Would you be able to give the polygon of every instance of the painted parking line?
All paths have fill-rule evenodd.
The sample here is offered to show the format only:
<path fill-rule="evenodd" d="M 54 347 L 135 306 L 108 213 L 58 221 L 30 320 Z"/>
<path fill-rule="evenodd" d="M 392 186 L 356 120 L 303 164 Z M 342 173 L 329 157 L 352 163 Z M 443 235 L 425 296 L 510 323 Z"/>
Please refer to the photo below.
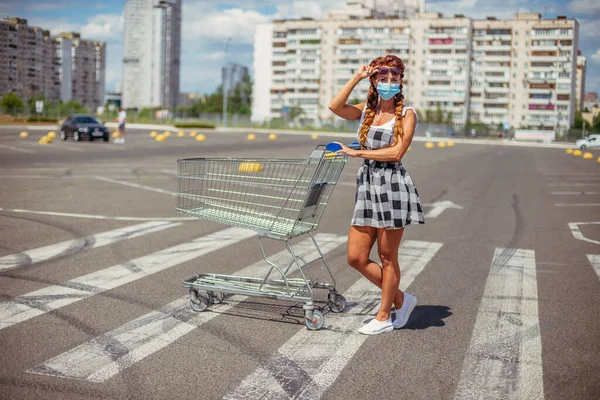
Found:
<path fill-rule="evenodd" d="M 600 203 L 557 203 L 553 205 L 557 207 L 568 207 L 572 206 L 581 207 L 595 207 L 600 206 Z"/>
<path fill-rule="evenodd" d="M 600 195 L 600 192 L 591 192 L 573 191 L 554 191 L 549 193 L 552 195 Z"/>
<path fill-rule="evenodd" d="M 209 310 L 198 313 L 192 311 L 189 304 L 189 297 L 185 296 L 167 305 L 160 310 L 154 311 L 136 319 L 110 332 L 95 338 L 53 358 L 27 371 L 26 372 L 96 382 L 103 382 L 150 355 L 174 342 L 174 341 L 247 299 L 247 297 L 237 295 L 228 298 L 221 304 L 211 306 Z M 330 234 L 317 234 L 315 237 L 324 255 L 347 241 L 347 237 Z M 243 268 L 234 274 L 239 276 L 262 277 L 269 271 L 264 260 Z M 307 239 L 293 246 L 295 251 L 306 260 L 311 260 L 318 256 L 311 239 Z M 292 257 L 286 249 L 268 258 L 277 264 L 289 265 Z"/>
<path fill-rule="evenodd" d="M 162 221 L 151 221 L 149 222 L 104 232 L 97 234 L 58 243 L 5 256 L 0 258 L 0 272 L 6 270 L 30 265 L 41 262 L 59 258 L 82 251 L 100 247 L 115 243 L 123 240 L 130 239 L 180 225 L 182 223 Z"/>
<path fill-rule="evenodd" d="M 552 187 L 563 186 L 570 186 L 574 187 L 589 186 L 599 186 L 600 184 L 600 183 L 548 183 L 548 185 Z"/>
<path fill-rule="evenodd" d="M 123 185 L 136 188 L 152 191 L 160 193 L 167 194 L 172 196 L 176 196 L 178 194 L 175 192 L 169 191 L 162 189 L 148 186 L 120 180 L 112 179 L 107 177 L 99 176 L 94 177 L 99 180 Z"/>
<path fill-rule="evenodd" d="M 568 225 L 573 235 L 576 239 L 596 244 L 600 244 L 600 241 L 595 240 L 585 237 L 581 231 L 579 227 L 581 225 L 600 225 L 600 221 L 597 221 L 593 222 L 572 222 L 568 223 Z"/>
<path fill-rule="evenodd" d="M 58 145 L 52 144 L 41 145 L 37 143 L 27 142 L 26 142 L 28 145 L 37 146 L 44 149 L 52 149 L 59 150 L 63 149 L 71 151 L 80 152 L 85 152 L 86 150 L 84 149 L 72 147 L 62 144 Z"/>
<path fill-rule="evenodd" d="M 538 314 L 538 300 L 535 255 L 534 250 L 496 248 L 468 350 L 464 361 L 461 376 L 454 399 L 544 399 L 540 330 Z"/>
<path fill-rule="evenodd" d="M 3 148 L 15 151 L 31 154 L 34 154 L 35 152 L 34 150 L 24 149 L 19 148 L 17 147 L 6 145 L 0 145 L 0 148 Z"/>
<path fill-rule="evenodd" d="M 587 257 L 598 277 L 600 280 L 600 255 L 588 254 L 587 253 Z"/>
<path fill-rule="evenodd" d="M 180 221 L 197 220 L 196 218 L 190 217 L 137 217 L 115 216 L 109 216 L 90 214 L 70 213 L 47 211 L 43 211 L 20 209 L 12 209 L 0 208 L 0 211 L 6 212 L 23 213 L 42 215 L 58 216 L 88 219 L 113 220 L 130 221 Z"/>
<path fill-rule="evenodd" d="M 357 332 L 357 328 L 361 326 L 366 318 L 378 309 L 381 291 L 365 278 L 361 278 L 343 294 L 348 302 L 346 312 L 339 314 L 328 313 L 325 322 L 326 329 L 316 333 L 304 329 L 300 331 L 278 349 L 277 354 L 249 375 L 231 392 L 224 396 L 225 399 L 274 399 L 320 399 L 368 337 Z M 399 250 L 399 261 L 403 270 L 400 288 L 405 291 L 443 245 L 439 243 L 406 240 Z"/>
<path fill-rule="evenodd" d="M 44 288 L 18 297 L 5 302 L 0 303 L 0 330 L 87 298 L 148 276 L 241 241 L 255 235 L 253 231 L 237 228 L 228 228 L 179 245 L 175 246 L 120 264 L 79 277 L 60 284 Z"/>

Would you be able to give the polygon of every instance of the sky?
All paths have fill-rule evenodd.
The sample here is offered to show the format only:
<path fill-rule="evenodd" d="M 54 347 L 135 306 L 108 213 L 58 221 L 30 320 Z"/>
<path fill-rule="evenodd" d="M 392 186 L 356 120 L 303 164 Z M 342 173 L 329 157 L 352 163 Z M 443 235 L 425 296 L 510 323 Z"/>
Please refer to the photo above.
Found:
<path fill-rule="evenodd" d="M 269 0 L 182 0 L 181 65 L 180 91 L 201 93 L 212 93 L 220 83 L 220 68 L 228 62 L 236 62 L 252 68 L 254 29 L 256 25 L 269 22 L 275 19 L 309 17 L 319 19 L 327 9 L 343 8 L 347 0 L 297 0 L 293 1 Z M 0 5 L 0 17 L 14 16 L 28 19 L 28 24 L 50 30 L 52 34 L 68 31 L 80 32 L 83 39 L 103 41 L 107 42 L 106 79 L 106 89 L 112 91 L 117 83 L 121 81 L 123 52 L 123 11 L 125 0 L 1 0 Z M 475 18 L 495 17 L 499 19 L 513 17 L 516 12 L 537 12 L 548 18 L 565 15 L 580 22 L 580 49 L 587 58 L 586 92 L 600 92 L 600 40 L 597 35 L 597 27 L 600 23 L 600 0 L 574 0 L 570 1 L 546 0 L 426 0 L 426 12 L 440 12 L 447 16 L 462 14 Z M 225 45 L 228 38 L 232 38 L 226 54 Z"/>

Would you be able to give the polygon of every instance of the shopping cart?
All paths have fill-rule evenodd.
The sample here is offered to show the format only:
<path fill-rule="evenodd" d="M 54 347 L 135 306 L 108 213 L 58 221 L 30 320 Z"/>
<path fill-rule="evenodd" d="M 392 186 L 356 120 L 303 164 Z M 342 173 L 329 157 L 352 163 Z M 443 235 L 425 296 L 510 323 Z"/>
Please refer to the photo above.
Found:
<path fill-rule="evenodd" d="M 178 160 L 177 191 L 177 213 L 256 231 L 264 260 L 270 267 L 265 277 L 261 278 L 219 274 L 198 274 L 185 279 L 184 286 L 189 288 L 190 302 L 193 311 L 204 311 L 211 303 L 217 304 L 222 301 L 225 293 L 264 297 L 305 303 L 303 307 L 306 326 L 313 331 L 323 327 L 324 317 L 320 310 L 315 310 L 313 289 L 327 289 L 329 309 L 334 312 L 342 312 L 346 304 L 344 297 L 337 293 L 335 279 L 316 241 L 311 232 L 316 229 L 332 192 L 347 160 L 346 154 L 325 151 L 324 146 L 317 146 L 308 159 L 263 158 L 259 159 L 237 158 L 195 158 Z M 284 242 L 293 259 L 289 265 L 283 266 L 268 259 L 263 244 L 264 237 Z M 289 239 L 306 234 L 310 236 L 319 256 L 312 260 L 307 261 L 293 249 Z M 321 259 L 332 282 L 322 282 L 313 276 L 309 267 Z M 289 277 L 298 270 L 301 277 Z"/>

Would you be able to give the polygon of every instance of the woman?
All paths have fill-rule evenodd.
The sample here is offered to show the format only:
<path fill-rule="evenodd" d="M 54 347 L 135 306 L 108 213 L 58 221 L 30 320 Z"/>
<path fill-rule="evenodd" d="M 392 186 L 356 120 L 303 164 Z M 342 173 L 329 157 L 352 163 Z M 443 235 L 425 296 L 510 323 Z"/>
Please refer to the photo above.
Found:
<path fill-rule="evenodd" d="M 402 86 L 404 67 L 402 60 L 395 56 L 388 55 L 374 59 L 368 66 L 364 64 L 333 98 L 329 106 L 330 110 L 340 117 L 350 120 L 361 120 L 359 131 L 360 150 L 351 149 L 340 143 L 342 152 L 352 157 L 364 157 L 364 162 L 358 172 L 354 211 L 348 238 L 348 263 L 373 283 L 382 289 L 382 298 L 380 308 L 375 318 L 359 329 L 360 333 L 374 335 L 402 328 L 406 323 L 417 302 L 416 297 L 399 290 L 400 272 L 398 261 L 398 251 L 405 226 L 411 224 L 424 224 L 424 217 L 420 200 L 415 185 L 400 161 L 410 146 L 417 123 L 417 116 L 413 108 L 405 107 Z M 367 101 L 356 105 L 345 104 L 354 88 L 364 78 L 369 78 L 370 86 Z M 369 254 L 376 240 L 381 266 L 368 258 Z M 391 318 L 392 303 L 395 307 L 395 319 Z"/>

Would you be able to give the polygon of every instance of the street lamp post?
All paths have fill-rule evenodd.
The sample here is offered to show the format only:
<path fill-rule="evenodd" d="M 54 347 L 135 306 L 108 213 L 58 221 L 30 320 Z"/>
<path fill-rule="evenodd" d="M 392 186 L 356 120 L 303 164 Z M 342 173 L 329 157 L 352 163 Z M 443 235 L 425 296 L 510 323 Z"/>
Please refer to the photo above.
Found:
<path fill-rule="evenodd" d="M 224 52 L 225 52 L 224 58 L 226 63 L 224 69 L 222 89 L 223 95 L 223 128 L 227 128 L 227 100 L 228 94 L 227 85 L 229 74 L 229 69 L 227 63 L 227 59 L 228 45 L 232 38 L 231 37 L 226 40 Z"/>

